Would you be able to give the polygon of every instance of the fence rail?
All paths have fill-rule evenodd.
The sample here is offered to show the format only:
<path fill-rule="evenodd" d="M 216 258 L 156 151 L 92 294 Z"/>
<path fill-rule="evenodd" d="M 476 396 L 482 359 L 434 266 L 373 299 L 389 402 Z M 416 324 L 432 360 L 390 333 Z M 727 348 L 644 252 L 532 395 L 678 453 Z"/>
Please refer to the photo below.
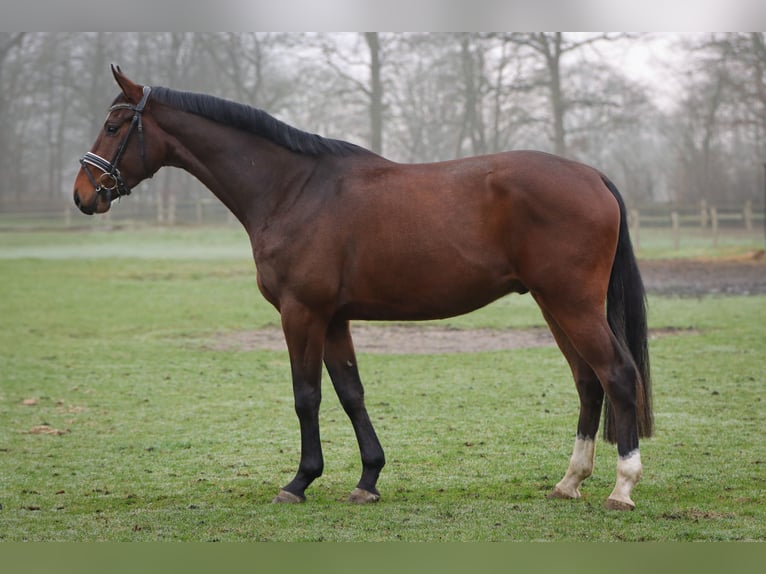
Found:
<path fill-rule="evenodd" d="M 753 208 L 752 202 L 748 201 L 738 206 L 713 206 L 703 200 L 697 206 L 658 206 L 634 207 L 629 210 L 629 223 L 634 241 L 640 248 L 642 229 L 665 229 L 670 231 L 674 247 L 679 250 L 681 243 L 682 230 L 695 229 L 708 234 L 713 246 L 717 246 L 723 230 L 739 230 L 749 233 L 754 233 L 759 229 L 763 229 L 766 235 L 766 223 L 763 207 L 759 210 Z"/>
<path fill-rule="evenodd" d="M 211 197 L 202 197 L 190 200 L 178 201 L 171 196 L 167 201 L 132 198 L 114 204 L 109 212 L 94 218 L 88 218 L 80 212 L 71 201 L 60 201 L 38 204 L 27 202 L 23 204 L 9 205 L 0 204 L 0 231 L 92 228 L 99 226 L 109 227 L 118 226 L 122 227 L 156 225 L 165 226 L 186 225 L 227 225 L 236 223 L 236 219 L 220 201 Z"/>
<path fill-rule="evenodd" d="M 154 226 L 235 225 L 236 219 L 217 199 L 207 196 L 179 200 L 172 195 L 164 197 L 158 194 L 133 197 L 116 204 L 107 214 L 94 218 L 89 218 L 80 213 L 68 197 L 56 201 L 13 203 L 0 203 L 0 231 L 12 231 L 82 229 Z M 766 238 L 766 223 L 763 206 L 754 207 L 750 201 L 737 205 L 713 205 L 703 201 L 697 204 L 677 206 L 659 205 L 634 206 L 629 209 L 629 223 L 634 243 L 640 250 L 643 235 L 647 237 L 661 234 L 670 238 L 673 248 L 680 249 L 684 237 L 706 238 L 710 245 L 717 247 L 722 234 L 740 233 L 757 237 L 761 230 Z"/>

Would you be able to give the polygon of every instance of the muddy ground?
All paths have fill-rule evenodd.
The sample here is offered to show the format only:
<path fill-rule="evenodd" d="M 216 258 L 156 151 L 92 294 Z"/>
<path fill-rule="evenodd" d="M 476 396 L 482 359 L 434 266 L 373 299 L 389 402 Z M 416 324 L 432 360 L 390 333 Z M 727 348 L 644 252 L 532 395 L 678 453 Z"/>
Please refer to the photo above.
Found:
<path fill-rule="evenodd" d="M 383 326 L 370 323 L 355 323 L 352 328 L 356 351 L 389 354 L 431 354 L 486 351 L 547 346 L 553 346 L 555 342 L 547 329 L 539 328 L 506 331 L 487 329 L 458 330 L 415 323 L 398 326 Z M 761 251 L 749 256 L 725 260 L 672 260 L 642 261 L 640 265 L 647 293 L 666 296 L 697 297 L 708 295 L 753 295 L 766 294 L 766 253 Z M 223 350 L 255 350 L 260 349 L 287 350 L 279 328 L 224 334 L 212 344 L 213 348 Z M 664 336 L 667 331 L 652 331 L 652 337 Z"/>
<path fill-rule="evenodd" d="M 711 294 L 742 295 L 766 294 L 766 252 L 759 251 L 753 254 L 734 259 L 718 260 L 666 260 L 642 261 L 640 265 L 642 274 L 647 292 L 662 295 L 691 296 L 701 296 Z"/>

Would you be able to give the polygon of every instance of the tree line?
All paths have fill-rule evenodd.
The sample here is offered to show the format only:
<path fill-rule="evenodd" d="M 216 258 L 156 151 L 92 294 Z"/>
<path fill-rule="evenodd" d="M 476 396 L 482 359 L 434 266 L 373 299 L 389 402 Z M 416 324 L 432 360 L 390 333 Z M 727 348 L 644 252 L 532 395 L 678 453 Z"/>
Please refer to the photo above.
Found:
<path fill-rule="evenodd" d="M 658 40 L 656 36 L 630 34 L 516 33 L 18 33 L 0 34 L 0 206 L 21 200 L 56 200 L 69 193 L 79 157 L 92 145 L 116 90 L 108 65 L 116 62 L 136 82 L 209 93 L 256 106 L 301 129 L 358 143 L 399 162 L 424 162 L 520 148 L 540 149 L 589 163 L 607 172 L 632 203 L 709 201 L 717 203 L 763 202 L 766 149 L 766 33 L 725 33 L 662 38 L 677 56 L 657 70 L 669 83 L 670 101 L 657 98 L 658 82 L 629 75 L 622 69 L 620 53 Z M 160 194 L 207 193 L 182 173 L 166 169 L 153 185 Z"/>

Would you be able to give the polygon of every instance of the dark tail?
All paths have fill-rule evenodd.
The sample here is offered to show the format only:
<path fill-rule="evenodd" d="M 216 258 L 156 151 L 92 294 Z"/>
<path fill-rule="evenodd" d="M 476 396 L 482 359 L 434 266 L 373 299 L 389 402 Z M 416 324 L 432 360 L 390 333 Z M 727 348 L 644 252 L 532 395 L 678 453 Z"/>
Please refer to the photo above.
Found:
<path fill-rule="evenodd" d="M 648 336 L 645 292 L 629 234 L 625 204 L 615 185 L 606 176 L 601 177 L 619 204 L 620 218 L 618 243 L 607 292 L 607 320 L 614 334 L 630 353 L 637 369 L 636 393 L 636 405 L 639 437 L 650 437 L 653 433 L 653 419 L 651 389 L 650 364 L 648 350 Z M 604 399 L 604 439 L 609 442 L 616 442 L 614 414 L 609 401 Z"/>

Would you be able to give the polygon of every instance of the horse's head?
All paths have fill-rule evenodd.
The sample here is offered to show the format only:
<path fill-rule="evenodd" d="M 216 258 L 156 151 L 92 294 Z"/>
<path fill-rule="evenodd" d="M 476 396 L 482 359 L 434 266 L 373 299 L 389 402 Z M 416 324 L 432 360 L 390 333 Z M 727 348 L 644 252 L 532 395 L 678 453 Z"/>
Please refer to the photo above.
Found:
<path fill-rule="evenodd" d="M 119 68 L 112 66 L 113 75 L 122 91 L 110 108 L 102 129 L 90 151 L 80 159 L 81 168 L 76 177 L 74 187 L 74 202 L 85 214 L 103 213 L 108 211 L 113 200 L 130 193 L 134 186 L 153 175 L 161 166 L 165 151 L 161 132 L 149 114 L 151 88 L 135 84 L 124 75 Z"/>

